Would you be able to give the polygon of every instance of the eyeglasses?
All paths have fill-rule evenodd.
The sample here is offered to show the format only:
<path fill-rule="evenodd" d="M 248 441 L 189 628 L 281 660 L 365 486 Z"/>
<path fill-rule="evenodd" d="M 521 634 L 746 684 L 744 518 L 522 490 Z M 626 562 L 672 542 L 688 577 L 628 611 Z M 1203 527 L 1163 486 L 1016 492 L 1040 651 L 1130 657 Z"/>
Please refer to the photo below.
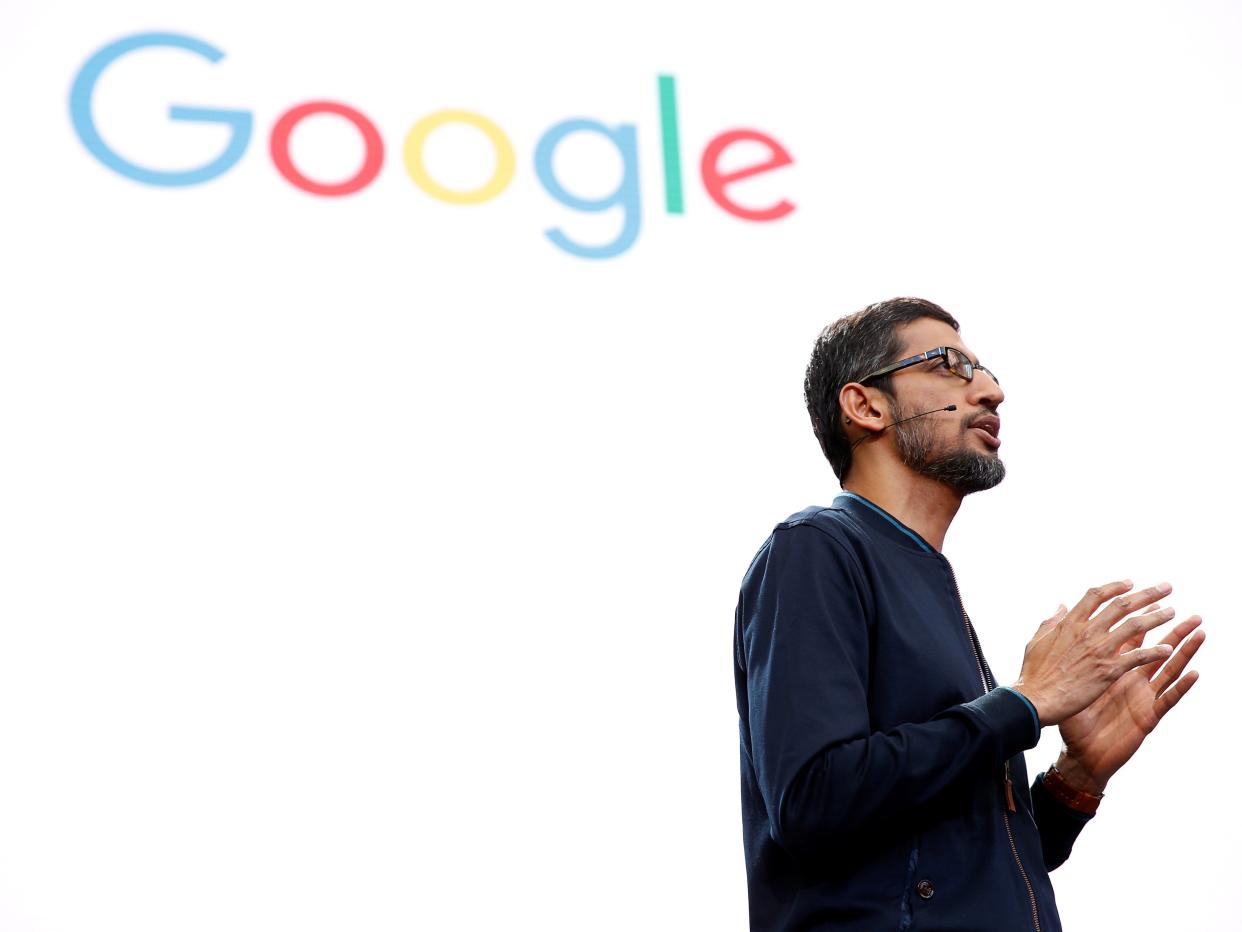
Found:
<path fill-rule="evenodd" d="M 999 381 L 991 370 L 981 365 L 972 363 L 965 353 L 956 348 L 942 346 L 902 360 L 871 373 L 857 380 L 862 385 L 868 381 L 926 361 L 941 357 L 945 359 L 945 368 L 966 381 L 972 381 L 976 369 L 985 372 L 999 385 Z"/>

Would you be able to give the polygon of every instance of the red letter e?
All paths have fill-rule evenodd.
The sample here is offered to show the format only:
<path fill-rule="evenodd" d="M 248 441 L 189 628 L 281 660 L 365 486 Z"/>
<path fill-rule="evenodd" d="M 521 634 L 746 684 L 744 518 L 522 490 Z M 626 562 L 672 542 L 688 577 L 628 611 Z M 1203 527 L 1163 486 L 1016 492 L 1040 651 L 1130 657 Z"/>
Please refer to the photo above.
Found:
<path fill-rule="evenodd" d="M 730 199 L 725 190 L 727 184 L 790 164 L 793 160 L 781 144 L 765 134 L 753 130 L 739 129 L 724 132 L 712 140 L 704 151 L 701 162 L 701 173 L 706 191 L 721 208 L 737 217 L 757 221 L 771 221 L 786 216 L 795 208 L 788 200 L 782 200 L 770 207 L 762 209 L 753 209 L 741 206 Z M 721 155 L 728 146 L 738 141 L 752 141 L 764 145 L 770 153 L 769 160 L 722 174 L 718 168 Z"/>

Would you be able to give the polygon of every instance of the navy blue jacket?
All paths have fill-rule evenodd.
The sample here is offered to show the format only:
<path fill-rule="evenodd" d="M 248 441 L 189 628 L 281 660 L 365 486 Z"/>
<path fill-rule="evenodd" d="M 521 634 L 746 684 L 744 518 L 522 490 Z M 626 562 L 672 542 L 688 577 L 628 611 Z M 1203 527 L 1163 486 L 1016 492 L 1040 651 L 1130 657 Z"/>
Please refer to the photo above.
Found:
<path fill-rule="evenodd" d="M 735 619 L 735 681 L 740 724 L 743 829 L 752 930 L 1058 932 L 1061 928 L 1048 871 L 1064 861 L 1087 818 L 1058 803 L 1042 786 L 1042 774 L 1029 789 L 1022 751 L 1037 745 L 1040 729 L 1032 706 L 1015 691 L 995 686 L 946 559 L 914 532 L 867 500 L 845 492 L 828 508 L 808 508 L 778 525 L 756 556 L 743 582 Z"/>

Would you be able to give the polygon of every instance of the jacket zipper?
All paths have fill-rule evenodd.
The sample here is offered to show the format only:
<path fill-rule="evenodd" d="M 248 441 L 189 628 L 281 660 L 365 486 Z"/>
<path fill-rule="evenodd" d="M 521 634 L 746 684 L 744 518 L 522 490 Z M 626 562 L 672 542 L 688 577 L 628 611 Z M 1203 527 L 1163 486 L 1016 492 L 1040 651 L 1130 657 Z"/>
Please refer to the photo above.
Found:
<path fill-rule="evenodd" d="M 1011 851 L 1028 894 L 1035 932 L 1041 932 L 1036 899 L 1032 885 L 1026 872 L 1017 849 L 1011 826 L 1010 813 L 1017 811 L 1014 795 L 1009 760 L 1004 762 L 1004 787 L 1006 806 L 1002 811 L 1005 826 Z M 995 684 L 989 685 L 990 678 L 985 674 L 980 645 L 964 606 L 951 564 L 941 555 L 949 571 L 954 590 L 960 607 L 966 632 L 985 694 L 993 688 Z"/>
<path fill-rule="evenodd" d="M 980 676 L 985 692 L 996 688 L 994 678 L 990 675 L 990 671 L 982 662 L 982 652 L 977 635 L 963 607 L 963 614 L 967 628 L 967 632 L 975 657 Z M 1004 787 L 1007 807 L 1009 812 L 1018 812 L 1013 790 L 1010 762 L 1006 760 L 1003 767 L 1004 779 Z M 960 592 L 958 593 L 959 606 L 961 604 Z"/>

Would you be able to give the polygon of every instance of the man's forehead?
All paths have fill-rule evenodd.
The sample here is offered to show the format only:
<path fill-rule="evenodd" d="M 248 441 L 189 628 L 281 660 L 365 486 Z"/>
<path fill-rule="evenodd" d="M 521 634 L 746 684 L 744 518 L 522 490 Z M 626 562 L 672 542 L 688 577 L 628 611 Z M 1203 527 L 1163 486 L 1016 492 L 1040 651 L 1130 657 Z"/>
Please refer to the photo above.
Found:
<path fill-rule="evenodd" d="M 930 318 L 921 318 L 903 326 L 899 332 L 902 340 L 902 348 L 901 357 L 908 357 L 941 346 L 953 346 L 965 351 L 972 359 L 976 358 L 964 341 L 960 333 L 947 323 Z"/>

